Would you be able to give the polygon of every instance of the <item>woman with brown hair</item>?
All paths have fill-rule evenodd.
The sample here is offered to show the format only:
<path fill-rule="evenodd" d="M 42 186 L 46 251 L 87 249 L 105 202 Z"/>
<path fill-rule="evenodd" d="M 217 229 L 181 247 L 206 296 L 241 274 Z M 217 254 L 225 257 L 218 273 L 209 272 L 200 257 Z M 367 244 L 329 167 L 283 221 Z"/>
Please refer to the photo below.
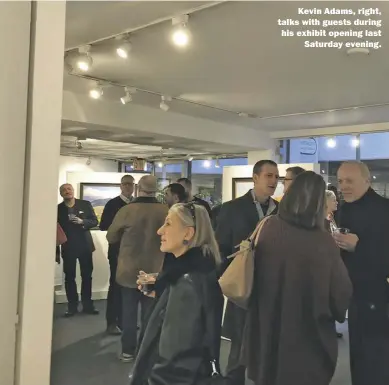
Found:
<path fill-rule="evenodd" d="M 346 269 L 341 259 L 339 250 L 330 233 L 324 230 L 324 221 L 326 213 L 325 183 L 322 177 L 310 171 L 298 175 L 280 203 L 278 214 L 268 219 L 261 231 L 255 255 L 255 279 L 245 332 L 245 340 L 242 352 L 242 364 L 247 366 L 248 376 L 257 385 L 328 385 L 334 373 L 337 360 L 337 341 L 335 321 L 344 322 L 352 290 L 351 283 Z"/>

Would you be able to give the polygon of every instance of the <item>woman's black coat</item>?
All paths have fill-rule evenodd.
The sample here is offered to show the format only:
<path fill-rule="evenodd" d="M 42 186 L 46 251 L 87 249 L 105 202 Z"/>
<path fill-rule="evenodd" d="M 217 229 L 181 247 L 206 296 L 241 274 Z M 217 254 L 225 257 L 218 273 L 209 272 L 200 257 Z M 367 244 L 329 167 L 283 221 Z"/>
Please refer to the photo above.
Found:
<path fill-rule="evenodd" d="M 189 385 L 197 384 L 210 375 L 211 368 L 210 359 L 219 359 L 221 324 L 223 305 L 223 297 L 217 279 L 217 275 L 213 259 L 204 256 L 200 248 L 192 248 L 187 253 L 180 257 L 169 266 L 158 279 L 159 283 L 165 289 L 158 299 L 147 325 L 130 380 L 131 385 Z"/>

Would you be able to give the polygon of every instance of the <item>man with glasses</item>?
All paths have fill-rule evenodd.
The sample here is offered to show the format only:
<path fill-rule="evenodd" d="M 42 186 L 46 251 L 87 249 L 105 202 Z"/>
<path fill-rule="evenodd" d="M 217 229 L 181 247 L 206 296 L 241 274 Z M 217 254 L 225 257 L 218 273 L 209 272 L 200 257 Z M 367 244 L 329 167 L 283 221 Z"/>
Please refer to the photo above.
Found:
<path fill-rule="evenodd" d="M 110 244 L 108 250 L 108 257 L 110 268 L 110 281 L 107 299 L 106 317 L 107 325 L 107 332 L 112 335 L 120 335 L 122 327 L 122 303 L 120 286 L 116 282 L 116 274 L 119 249 L 120 243 L 115 244 Z M 125 206 L 133 200 L 134 184 L 134 178 L 130 175 L 126 175 L 122 177 L 120 186 L 121 194 L 107 202 L 101 218 L 99 229 L 106 232 L 111 225 L 115 216 L 120 209 Z"/>
<path fill-rule="evenodd" d="M 306 171 L 306 170 L 301 167 L 297 166 L 293 166 L 295 167 L 288 167 L 290 168 L 286 169 L 286 173 L 285 177 L 283 181 L 284 187 L 284 194 L 286 193 L 294 179 L 300 174 Z"/>

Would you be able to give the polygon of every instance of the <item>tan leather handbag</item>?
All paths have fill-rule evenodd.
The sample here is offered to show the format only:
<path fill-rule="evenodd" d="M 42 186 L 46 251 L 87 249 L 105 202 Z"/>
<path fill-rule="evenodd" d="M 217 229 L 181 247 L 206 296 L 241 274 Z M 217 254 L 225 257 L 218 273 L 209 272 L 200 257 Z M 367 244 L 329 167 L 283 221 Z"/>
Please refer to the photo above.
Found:
<path fill-rule="evenodd" d="M 224 273 L 218 281 L 223 293 L 228 299 L 230 301 L 240 307 L 247 310 L 249 301 L 251 295 L 254 279 L 254 258 L 255 250 L 261 230 L 269 217 L 266 217 L 261 220 L 252 234 L 249 238 L 241 242 L 239 251 L 229 256 L 227 259 L 234 258 Z"/>

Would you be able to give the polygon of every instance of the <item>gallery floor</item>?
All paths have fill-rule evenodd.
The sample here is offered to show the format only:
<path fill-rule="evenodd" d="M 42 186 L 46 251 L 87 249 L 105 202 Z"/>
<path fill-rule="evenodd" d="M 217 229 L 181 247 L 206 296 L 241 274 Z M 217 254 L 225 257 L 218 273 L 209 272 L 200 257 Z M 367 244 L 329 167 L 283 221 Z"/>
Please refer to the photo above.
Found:
<path fill-rule="evenodd" d="M 104 332 L 105 328 L 104 312 L 105 308 L 105 301 L 98 301 L 95 306 L 100 310 L 100 316 L 78 316 L 71 319 L 65 319 L 61 317 L 65 309 L 64 305 L 56 305 L 54 315 L 54 327 L 53 331 L 51 385 L 128 385 L 128 375 L 131 365 L 119 362 L 117 358 L 120 346 L 118 337 L 107 336 Z M 339 357 L 337 370 L 331 385 L 351 385 L 348 363 L 348 339 L 346 334 L 339 342 Z M 222 367 L 225 367 L 228 355 L 229 343 L 223 340 L 221 356 Z M 340 330 L 347 332 L 347 325 L 342 325 Z"/>

